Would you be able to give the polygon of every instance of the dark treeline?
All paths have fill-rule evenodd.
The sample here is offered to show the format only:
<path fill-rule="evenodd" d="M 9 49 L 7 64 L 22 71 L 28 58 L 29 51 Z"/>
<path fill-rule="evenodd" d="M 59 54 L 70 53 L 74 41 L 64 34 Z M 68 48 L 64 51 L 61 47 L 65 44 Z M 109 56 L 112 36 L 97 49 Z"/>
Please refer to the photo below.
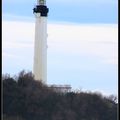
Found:
<path fill-rule="evenodd" d="M 51 89 L 46 85 L 42 84 L 41 82 L 35 81 L 31 72 L 25 73 L 27 72 L 22 71 L 19 75 L 15 77 L 11 77 L 8 75 L 4 75 L 2 76 L 3 90 L 3 120 L 117 120 L 117 105 L 115 97 L 113 96 L 106 97 L 102 95 L 97 93 L 77 92 L 73 92 L 63 93 L 57 92 L 52 89 Z"/>

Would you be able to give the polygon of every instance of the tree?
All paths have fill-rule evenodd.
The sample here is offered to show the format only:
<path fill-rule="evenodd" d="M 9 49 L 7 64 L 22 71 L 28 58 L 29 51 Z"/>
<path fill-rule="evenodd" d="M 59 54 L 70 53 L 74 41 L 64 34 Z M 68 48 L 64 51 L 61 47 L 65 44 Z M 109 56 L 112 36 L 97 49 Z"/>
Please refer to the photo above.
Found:
<path fill-rule="evenodd" d="M 61 94 L 53 89 L 44 84 L 39 81 L 34 80 L 34 78 L 31 72 L 25 73 L 27 72 L 23 71 L 19 73 L 19 75 L 13 78 L 8 75 L 4 75 L 4 77 L 2 77 L 3 81 L 3 112 L 5 120 L 9 120 L 13 119 L 13 120 L 17 117 L 21 119 L 28 120 L 117 120 L 117 108 L 116 97 L 114 96 L 105 97 L 101 94 L 89 92 L 81 92 L 83 91 L 77 92 L 70 92 Z"/>

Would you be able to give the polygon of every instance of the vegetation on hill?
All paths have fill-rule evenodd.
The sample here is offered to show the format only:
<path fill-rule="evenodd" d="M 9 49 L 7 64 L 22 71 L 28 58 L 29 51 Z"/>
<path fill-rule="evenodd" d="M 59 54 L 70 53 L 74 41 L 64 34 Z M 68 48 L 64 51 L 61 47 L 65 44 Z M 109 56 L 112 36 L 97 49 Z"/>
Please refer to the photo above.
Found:
<path fill-rule="evenodd" d="M 2 77 L 3 89 L 2 94 L 3 92 L 3 120 L 117 120 L 117 105 L 115 97 L 113 96 L 106 97 L 101 94 L 96 93 L 78 92 L 73 92 L 63 93 L 57 92 L 52 89 L 51 89 L 46 85 L 43 84 L 39 81 L 35 81 L 33 76 L 31 72 L 25 73 L 27 72 L 22 71 L 19 75 L 14 77 L 10 77 L 9 75 L 3 75 Z"/>

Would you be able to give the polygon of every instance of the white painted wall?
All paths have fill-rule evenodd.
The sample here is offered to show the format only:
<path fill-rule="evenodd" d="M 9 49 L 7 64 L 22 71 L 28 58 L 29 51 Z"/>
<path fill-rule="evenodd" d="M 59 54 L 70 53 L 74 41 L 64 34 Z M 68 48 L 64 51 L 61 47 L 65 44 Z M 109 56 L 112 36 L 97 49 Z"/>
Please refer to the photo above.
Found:
<path fill-rule="evenodd" d="M 35 31 L 35 36 L 34 51 L 34 60 L 33 73 L 36 80 L 42 80 L 43 83 L 46 83 L 47 81 L 47 17 L 40 17 L 40 15 L 38 12 L 36 15 Z"/>

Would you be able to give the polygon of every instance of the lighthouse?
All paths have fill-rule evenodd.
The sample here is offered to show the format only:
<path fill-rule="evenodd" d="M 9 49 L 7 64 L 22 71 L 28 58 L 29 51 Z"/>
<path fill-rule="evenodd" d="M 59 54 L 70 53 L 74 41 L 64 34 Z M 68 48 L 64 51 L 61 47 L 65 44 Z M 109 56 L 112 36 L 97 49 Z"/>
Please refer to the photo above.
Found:
<path fill-rule="evenodd" d="M 46 5 L 46 0 L 37 0 L 37 5 L 33 8 L 33 12 L 35 16 L 35 35 L 34 50 L 34 56 L 33 71 L 34 76 L 35 80 L 39 80 L 44 83 L 48 82 L 47 81 L 47 15 L 49 10 Z"/>

